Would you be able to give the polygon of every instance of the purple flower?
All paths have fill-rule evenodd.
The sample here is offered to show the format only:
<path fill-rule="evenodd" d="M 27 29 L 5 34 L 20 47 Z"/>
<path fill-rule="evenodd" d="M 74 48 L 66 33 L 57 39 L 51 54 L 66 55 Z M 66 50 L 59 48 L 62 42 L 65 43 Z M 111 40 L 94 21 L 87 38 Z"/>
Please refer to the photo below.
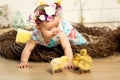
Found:
<path fill-rule="evenodd" d="M 49 21 L 53 21 L 53 16 L 48 16 L 47 19 Z"/>
<path fill-rule="evenodd" d="M 39 11 L 37 11 L 39 10 L 35 11 L 34 15 L 35 13 L 35 16 L 39 16 Z"/>

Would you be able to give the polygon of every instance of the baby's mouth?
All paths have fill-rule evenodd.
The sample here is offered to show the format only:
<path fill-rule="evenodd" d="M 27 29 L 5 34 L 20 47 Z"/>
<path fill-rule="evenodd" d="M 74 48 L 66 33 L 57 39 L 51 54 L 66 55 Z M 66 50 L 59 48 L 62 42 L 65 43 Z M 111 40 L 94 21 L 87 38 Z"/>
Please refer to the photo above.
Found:
<path fill-rule="evenodd" d="M 52 36 L 55 36 L 57 34 L 52 34 Z"/>
<path fill-rule="evenodd" d="M 55 32 L 57 33 L 53 33 L 52 36 L 53 36 L 59 35 L 59 32 Z"/>

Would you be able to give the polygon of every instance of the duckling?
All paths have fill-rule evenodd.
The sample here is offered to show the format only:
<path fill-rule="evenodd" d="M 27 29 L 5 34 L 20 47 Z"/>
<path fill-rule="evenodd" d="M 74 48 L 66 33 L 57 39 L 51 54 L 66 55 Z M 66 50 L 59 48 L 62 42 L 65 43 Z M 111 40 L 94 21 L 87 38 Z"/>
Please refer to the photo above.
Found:
<path fill-rule="evenodd" d="M 73 61 L 74 66 L 77 68 L 78 68 L 78 63 L 79 63 L 81 59 L 80 60 L 81 55 L 78 53 L 77 52 L 74 56 Z"/>
<path fill-rule="evenodd" d="M 85 71 L 90 71 L 92 64 L 93 61 L 91 57 L 87 54 L 87 50 L 86 49 L 82 49 L 80 52 L 80 56 L 81 54 L 80 58 L 80 62 L 78 64 L 79 69 L 83 72 L 81 73 L 87 72 Z"/>
<path fill-rule="evenodd" d="M 50 63 L 52 69 L 52 73 L 54 76 L 54 71 L 61 70 L 65 67 L 69 60 L 67 56 L 61 56 L 60 58 L 56 58 L 52 59 Z"/>
<path fill-rule="evenodd" d="M 81 49 L 80 53 L 81 55 L 81 59 L 83 59 L 91 63 L 92 63 L 92 58 L 87 54 L 87 50 L 85 49 Z"/>

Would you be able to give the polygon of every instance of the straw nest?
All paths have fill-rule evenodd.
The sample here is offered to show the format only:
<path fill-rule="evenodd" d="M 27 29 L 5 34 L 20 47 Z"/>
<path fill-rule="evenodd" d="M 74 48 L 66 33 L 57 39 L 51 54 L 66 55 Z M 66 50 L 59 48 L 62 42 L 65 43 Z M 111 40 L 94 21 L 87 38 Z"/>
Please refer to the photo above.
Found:
<path fill-rule="evenodd" d="M 115 54 L 112 52 L 117 51 L 119 51 L 120 45 L 120 30 L 119 28 L 115 30 L 112 30 L 106 27 L 99 28 L 97 27 L 88 27 L 78 24 L 80 23 L 76 23 L 72 25 L 88 40 L 88 43 L 86 45 L 76 46 L 78 45 L 73 45 L 71 44 L 72 49 L 74 54 L 79 52 L 82 48 L 86 48 L 88 51 L 88 53 L 91 57 L 96 58 L 106 57 Z M 15 30 L 11 30 L 7 32 L 4 32 L 6 33 L 0 35 L 0 54 L 1 56 L 6 58 L 9 59 L 20 60 L 21 55 L 22 51 L 25 46 L 25 44 L 19 43 L 15 43 L 15 40 L 17 32 Z M 62 45 L 55 46 L 57 47 L 49 48 L 40 45 L 36 45 L 31 54 L 29 60 L 34 61 L 42 61 L 47 62 L 56 57 L 60 57 L 60 56 L 64 55 L 63 50 L 61 46 Z"/>

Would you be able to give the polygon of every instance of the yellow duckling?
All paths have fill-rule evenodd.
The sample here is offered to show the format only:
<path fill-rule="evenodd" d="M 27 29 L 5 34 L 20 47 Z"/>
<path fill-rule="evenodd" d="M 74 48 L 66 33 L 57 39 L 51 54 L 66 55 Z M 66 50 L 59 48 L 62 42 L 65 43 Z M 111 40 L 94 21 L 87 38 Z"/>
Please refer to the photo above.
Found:
<path fill-rule="evenodd" d="M 87 54 L 87 50 L 85 49 L 83 49 L 80 51 L 81 57 L 82 60 L 83 58 L 87 61 L 91 63 L 92 63 L 92 58 Z"/>
<path fill-rule="evenodd" d="M 78 68 L 78 63 L 79 63 L 81 59 L 80 60 L 81 55 L 78 53 L 77 52 L 74 56 L 73 63 L 76 68 Z"/>
<path fill-rule="evenodd" d="M 92 65 L 92 61 L 93 61 L 91 57 L 87 54 L 87 50 L 86 49 L 82 49 L 80 52 L 80 56 L 81 54 L 80 58 L 80 62 L 78 64 L 79 70 L 80 68 L 82 72 L 86 71 L 90 71 Z"/>
<path fill-rule="evenodd" d="M 68 61 L 68 57 L 66 56 L 62 56 L 59 58 L 53 58 L 55 59 L 51 60 L 50 64 L 52 69 L 52 73 L 54 76 L 54 71 L 58 70 L 62 70 L 66 65 Z"/>

